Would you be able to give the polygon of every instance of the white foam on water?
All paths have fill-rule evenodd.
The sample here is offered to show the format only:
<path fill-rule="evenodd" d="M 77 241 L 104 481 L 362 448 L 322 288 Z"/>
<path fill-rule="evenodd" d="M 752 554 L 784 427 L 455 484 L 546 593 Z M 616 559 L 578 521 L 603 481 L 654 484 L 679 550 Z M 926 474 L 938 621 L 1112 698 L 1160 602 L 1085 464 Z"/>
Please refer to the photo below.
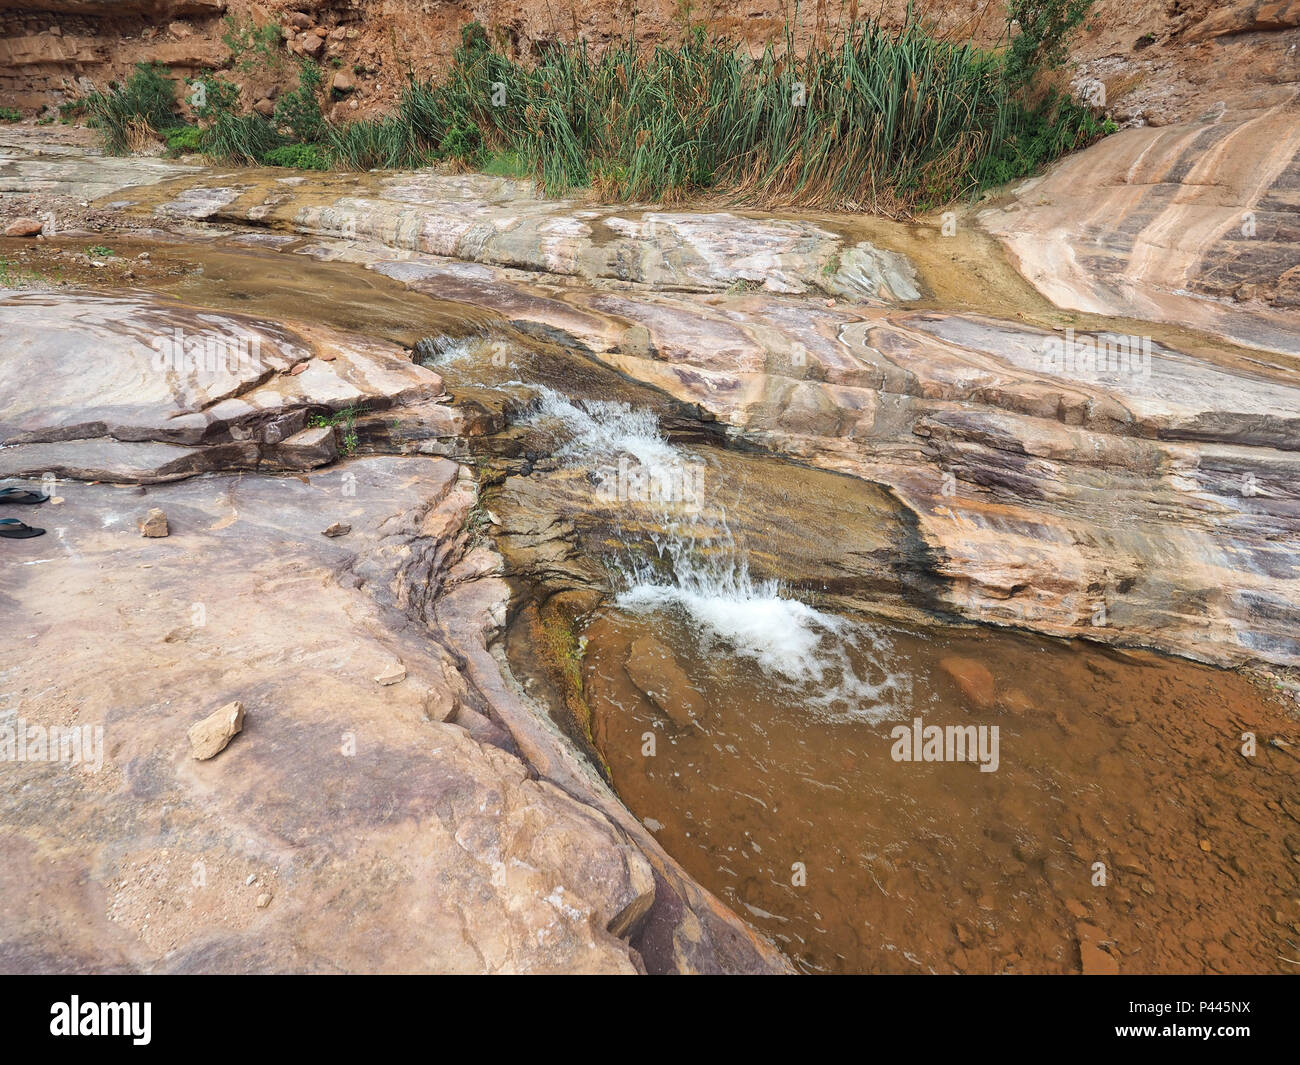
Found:
<path fill-rule="evenodd" d="M 443 335 L 421 339 L 415 346 L 414 351 L 417 362 L 423 365 L 442 366 L 450 366 L 476 357 L 487 341 L 481 337 L 454 338 Z"/>
<path fill-rule="evenodd" d="M 582 464 L 600 461 L 616 462 L 620 455 L 627 455 L 649 470 L 669 472 L 683 465 L 682 454 L 666 438 L 653 411 L 617 401 L 593 400 L 574 401 L 546 386 L 532 386 L 540 398 L 531 419 L 532 423 L 551 419 L 562 424 L 571 438 L 556 453 L 556 458 Z"/>
<path fill-rule="evenodd" d="M 898 717 L 910 703 L 910 678 L 889 668 L 893 645 L 866 625 L 817 610 L 795 598 L 752 590 L 726 595 L 698 592 L 676 585 L 638 584 L 617 595 L 616 606 L 632 612 L 679 611 L 699 635 L 699 650 L 702 656 L 727 653 L 749 660 L 777 685 L 776 695 L 822 719 L 877 722 Z"/>
<path fill-rule="evenodd" d="M 887 668 L 893 646 L 868 626 L 817 610 L 789 594 L 776 580 L 755 580 L 727 522 L 725 510 L 714 500 L 707 517 L 666 506 L 656 514 L 661 531 L 627 546 L 623 556 L 606 563 L 620 589 L 614 605 L 631 612 L 678 612 L 699 635 L 701 654 L 729 653 L 748 660 L 781 688 L 781 696 L 819 717 L 876 721 L 900 717 L 900 708 L 910 703 L 910 679 Z M 571 465 L 607 466 L 625 455 L 664 481 L 680 480 L 690 457 L 666 438 L 653 411 L 614 401 L 575 401 L 546 387 L 533 386 L 539 395 L 530 423 L 559 422 L 568 437 L 555 456 Z"/>

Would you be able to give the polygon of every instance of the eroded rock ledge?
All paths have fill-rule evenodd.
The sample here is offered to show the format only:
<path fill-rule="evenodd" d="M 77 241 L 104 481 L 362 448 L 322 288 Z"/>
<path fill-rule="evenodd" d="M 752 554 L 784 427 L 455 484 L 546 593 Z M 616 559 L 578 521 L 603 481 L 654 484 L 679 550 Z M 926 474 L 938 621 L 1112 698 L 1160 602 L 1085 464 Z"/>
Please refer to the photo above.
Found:
<path fill-rule="evenodd" d="M 1089 313 L 1070 328 L 1093 345 L 1117 338 L 1140 356 L 1125 372 L 1095 374 L 1043 358 L 1071 335 L 988 314 L 902 310 L 897 305 L 938 284 L 945 257 L 918 264 L 831 221 L 603 208 L 539 200 L 517 181 L 431 174 L 288 176 L 262 171 L 198 171 L 115 193 L 113 199 L 168 226 L 203 221 L 282 230 L 266 246 L 327 259 L 353 261 L 428 295 L 494 311 L 512 323 L 584 349 L 618 370 L 716 418 L 735 436 L 799 460 L 884 485 L 911 511 L 940 586 L 938 606 L 967 617 L 1053 634 L 1148 646 L 1217 664 L 1300 664 L 1296 544 L 1300 438 L 1300 318 L 1285 305 L 1296 245 L 1285 232 L 1296 153 L 1291 95 L 1279 93 L 1279 102 L 1239 118 L 1124 132 L 1069 160 L 981 219 L 1016 252 L 1027 276 L 1057 302 Z M 1259 226 L 1253 239 L 1234 241 L 1230 225 L 1247 211 Z M 1227 279 L 1250 288 L 1236 304 L 1216 299 Z M 1086 199 L 1100 206 L 1075 225 Z M 1192 323 L 1199 334 L 1151 321 Z M 1236 336 L 1247 348 L 1213 339 Z"/>
<path fill-rule="evenodd" d="M 574 771 L 504 683 L 486 646 L 504 617 L 504 591 L 486 548 L 469 549 L 464 531 L 478 491 L 469 471 L 442 457 L 371 456 L 291 475 L 335 457 L 332 429 L 308 456 L 291 453 L 308 412 L 357 404 L 438 407 L 441 381 L 394 349 L 340 333 L 128 297 L 35 292 L 0 299 L 7 341 L 0 358 L 0 456 L 4 476 L 54 474 L 56 499 L 27 516 L 49 534 L 6 545 L 0 631 L 13 653 L 3 671 L 0 724 L 32 737 L 27 760 L 0 762 L 0 890 L 10 902 L 0 923 L 0 967 L 8 971 L 280 972 L 403 971 L 488 972 L 789 971 L 780 954 L 686 877 L 592 775 Z M 222 372 L 157 366 L 152 338 L 178 330 L 256 337 L 258 353 Z M 192 759 L 186 730 L 232 699 L 247 708 L 242 732 L 210 761 Z M 103 730 L 79 764 L 34 758 L 37 731 L 53 727 Z M 142 539 L 136 520 L 153 507 L 166 513 L 170 536 Z M 333 523 L 350 526 L 345 536 L 321 535 Z"/>

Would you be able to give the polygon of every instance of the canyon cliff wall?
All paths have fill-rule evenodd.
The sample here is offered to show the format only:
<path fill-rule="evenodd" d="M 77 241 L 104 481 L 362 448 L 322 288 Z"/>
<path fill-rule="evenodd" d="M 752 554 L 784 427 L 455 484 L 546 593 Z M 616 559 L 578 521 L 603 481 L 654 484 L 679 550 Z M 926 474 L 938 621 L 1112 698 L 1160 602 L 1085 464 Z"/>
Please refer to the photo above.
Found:
<path fill-rule="evenodd" d="M 283 57 L 310 55 L 334 70 L 339 87 L 335 118 L 381 110 L 392 102 L 408 72 L 430 75 L 446 65 L 465 25 L 477 19 L 517 56 L 537 55 L 555 41 L 581 38 L 596 48 L 632 32 L 647 44 L 678 39 L 689 26 L 702 24 L 740 40 L 758 54 L 766 44 L 783 45 L 786 20 L 797 18 L 796 42 L 799 48 L 814 46 L 850 17 L 875 16 L 888 25 L 900 25 L 909 6 L 902 0 L 795 5 L 781 0 L 715 3 L 674 0 L 578 0 L 565 4 L 527 2 L 513 5 L 467 0 L 197 0 L 0 0 L 0 104 L 32 112 L 64 102 L 126 75 L 137 61 L 158 60 L 183 77 L 201 69 L 226 69 L 243 85 L 248 106 L 294 84 L 293 64 L 254 53 L 233 54 L 226 39 L 232 24 L 280 27 Z M 1300 0 L 1252 1 L 1224 5 L 1205 0 L 1129 1 L 1098 0 L 1073 53 L 1076 80 L 1097 80 L 1105 84 L 1107 105 L 1119 123 L 1161 125 L 1197 117 L 1198 110 L 1242 100 L 1267 87 L 1296 81 L 1300 67 Z M 923 17 L 947 34 L 994 44 L 1005 29 L 1005 4 L 994 0 L 950 0 L 916 5 Z"/>

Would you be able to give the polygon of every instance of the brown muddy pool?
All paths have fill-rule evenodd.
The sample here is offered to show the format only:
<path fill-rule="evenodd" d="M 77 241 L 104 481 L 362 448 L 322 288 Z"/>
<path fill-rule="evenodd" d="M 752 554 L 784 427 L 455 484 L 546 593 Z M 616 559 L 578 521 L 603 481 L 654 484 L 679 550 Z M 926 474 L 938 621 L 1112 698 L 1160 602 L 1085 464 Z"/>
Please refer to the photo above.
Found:
<path fill-rule="evenodd" d="M 596 744 L 620 797 L 691 874 L 783 947 L 801 969 L 811 972 L 1300 972 L 1300 730 L 1294 717 L 1244 677 L 1173 659 L 978 629 L 913 629 L 828 615 L 767 599 L 727 605 L 696 595 L 645 589 L 588 617 L 582 677 Z M 974 761 L 928 761 L 925 732 L 910 762 L 901 736 L 930 726 L 962 726 Z M 1243 755 L 1243 732 L 1257 737 L 1254 756 Z"/>

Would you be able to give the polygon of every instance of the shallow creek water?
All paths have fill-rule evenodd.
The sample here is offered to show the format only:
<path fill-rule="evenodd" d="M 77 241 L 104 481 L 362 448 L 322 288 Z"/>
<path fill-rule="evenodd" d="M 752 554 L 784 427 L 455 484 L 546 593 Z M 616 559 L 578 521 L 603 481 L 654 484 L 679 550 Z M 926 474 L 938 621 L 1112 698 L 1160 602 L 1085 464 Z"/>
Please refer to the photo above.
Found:
<path fill-rule="evenodd" d="M 581 681 L 594 743 L 621 798 L 688 871 L 779 943 L 805 971 L 903 972 L 1252 971 L 1289 971 L 1300 931 L 1294 856 L 1300 849 L 1295 723 L 1245 678 L 1180 660 L 968 626 L 925 626 L 827 607 L 842 600 L 767 574 L 829 567 L 828 555 L 877 547 L 844 523 L 844 502 L 823 475 L 788 463 L 777 472 L 801 535 L 800 548 L 764 525 L 759 460 L 721 460 L 669 442 L 649 413 L 618 404 L 577 402 L 543 388 L 529 423 L 555 431 L 560 470 L 530 479 L 533 504 L 549 490 L 555 509 L 603 513 L 601 531 L 583 544 L 601 558 L 613 594 L 581 623 Z M 882 502 L 857 483 L 861 512 L 875 516 L 874 536 L 902 544 Z M 1241 753 L 1244 732 L 1264 745 L 1252 758 Z M 1270 747 L 1264 738 L 1281 736 L 1290 748 Z"/>
<path fill-rule="evenodd" d="M 808 971 L 925 972 L 1078 972 L 1082 939 L 1109 943 L 1126 971 L 1283 971 L 1297 932 L 1276 919 L 1294 912 L 1294 862 L 1276 831 L 1284 801 L 1294 811 L 1295 764 L 1278 751 L 1253 766 L 1238 751 L 1245 729 L 1267 734 L 1273 715 L 1246 681 L 1189 664 L 1002 634 L 908 629 L 864 621 L 814 619 L 794 608 L 739 602 L 726 611 L 667 601 L 647 609 L 606 608 L 589 620 L 584 678 L 597 742 L 620 796 L 692 874 L 773 938 Z M 911 739 L 917 717 L 926 725 L 997 728 L 996 743 L 971 742 L 968 762 L 901 761 L 900 743 L 896 727 Z M 992 700 L 976 702 L 953 677 L 984 668 L 994 677 Z M 660 704 L 691 707 L 694 721 L 676 723 Z"/>
<path fill-rule="evenodd" d="M 1119 963 L 1122 971 L 1300 971 L 1300 800 L 1296 789 L 1300 728 L 1269 697 L 1240 676 L 1154 655 L 1032 638 L 984 628 L 923 623 L 925 590 L 910 586 L 911 610 L 902 610 L 896 586 L 909 584 L 909 527 L 895 504 L 877 486 L 709 442 L 706 427 L 663 429 L 673 410 L 648 390 L 554 350 L 490 375 L 471 358 L 438 367 L 458 397 L 502 391 L 531 406 L 511 429 L 548 458 L 522 477 L 515 461 L 490 497 L 508 559 L 510 543 L 563 524 L 571 561 L 515 572 L 521 583 L 583 585 L 602 603 L 580 619 L 577 672 L 590 717 L 590 738 L 622 799 L 688 871 L 774 940 L 806 971 L 1076 971 Z M 208 246 L 174 251 L 198 266 L 161 285 L 180 297 L 257 314 L 312 317 L 410 345 L 424 335 L 474 335 L 500 327 L 492 315 L 418 296 L 362 270 L 259 249 Z M 972 726 L 991 767 L 995 727 L 997 769 L 985 772 L 974 762 L 897 760 L 899 726 L 910 736 L 917 718 L 926 726 Z M 1258 754 L 1242 757 L 1242 732 L 1258 735 Z"/>

